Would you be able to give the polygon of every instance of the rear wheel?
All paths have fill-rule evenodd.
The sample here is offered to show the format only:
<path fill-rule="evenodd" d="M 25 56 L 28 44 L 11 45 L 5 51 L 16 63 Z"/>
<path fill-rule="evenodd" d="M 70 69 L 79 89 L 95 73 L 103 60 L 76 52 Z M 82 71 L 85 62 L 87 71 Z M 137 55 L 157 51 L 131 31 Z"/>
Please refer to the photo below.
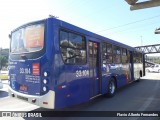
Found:
<path fill-rule="evenodd" d="M 136 81 L 136 82 L 140 82 L 140 78 L 142 77 L 142 71 L 140 69 L 139 76 L 139 77 Z"/>
<path fill-rule="evenodd" d="M 113 97 L 115 95 L 116 89 L 116 82 L 114 78 L 111 78 L 110 80 L 107 88 L 108 90 L 107 96 L 109 97 Z"/>
<path fill-rule="evenodd" d="M 140 70 L 139 75 L 140 73 L 140 77 L 144 76 L 142 74 L 142 70 Z"/>
<path fill-rule="evenodd" d="M 158 71 L 160 74 L 160 69 Z"/>

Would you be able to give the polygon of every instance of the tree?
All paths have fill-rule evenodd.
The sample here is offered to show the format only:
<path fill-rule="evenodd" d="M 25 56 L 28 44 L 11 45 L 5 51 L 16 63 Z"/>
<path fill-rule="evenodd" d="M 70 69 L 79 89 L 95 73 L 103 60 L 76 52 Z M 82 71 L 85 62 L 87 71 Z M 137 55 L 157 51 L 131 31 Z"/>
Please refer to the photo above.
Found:
<path fill-rule="evenodd" d="M 0 56 L 0 71 L 2 68 L 3 67 L 7 66 L 8 61 L 6 57 L 2 56 Z"/>

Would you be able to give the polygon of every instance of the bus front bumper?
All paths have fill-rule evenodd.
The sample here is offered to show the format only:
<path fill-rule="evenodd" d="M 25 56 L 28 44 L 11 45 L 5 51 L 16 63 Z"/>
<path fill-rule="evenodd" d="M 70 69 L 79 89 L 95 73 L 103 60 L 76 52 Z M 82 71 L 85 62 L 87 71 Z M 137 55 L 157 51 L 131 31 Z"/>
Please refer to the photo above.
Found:
<path fill-rule="evenodd" d="M 9 91 L 8 89 L 9 95 L 10 97 L 19 99 L 30 103 L 44 108 L 53 109 L 55 108 L 55 92 L 50 90 L 48 93 L 42 96 L 36 96 L 23 94 L 18 92 L 14 90 L 10 87 L 9 86 Z"/>

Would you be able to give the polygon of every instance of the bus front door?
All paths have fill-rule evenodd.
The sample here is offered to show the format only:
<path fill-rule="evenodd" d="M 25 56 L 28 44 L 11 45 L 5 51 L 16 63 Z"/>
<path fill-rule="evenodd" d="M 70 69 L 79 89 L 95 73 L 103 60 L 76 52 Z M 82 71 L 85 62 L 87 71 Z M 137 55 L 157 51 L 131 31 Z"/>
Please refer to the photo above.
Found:
<path fill-rule="evenodd" d="M 99 43 L 91 41 L 89 41 L 89 68 L 90 82 L 89 81 L 90 85 L 90 98 L 92 98 L 97 95 L 100 94 L 100 81 L 99 72 L 100 66 L 99 68 L 100 64 L 100 62 L 99 58 L 100 60 L 100 55 L 98 54 L 99 52 Z"/>

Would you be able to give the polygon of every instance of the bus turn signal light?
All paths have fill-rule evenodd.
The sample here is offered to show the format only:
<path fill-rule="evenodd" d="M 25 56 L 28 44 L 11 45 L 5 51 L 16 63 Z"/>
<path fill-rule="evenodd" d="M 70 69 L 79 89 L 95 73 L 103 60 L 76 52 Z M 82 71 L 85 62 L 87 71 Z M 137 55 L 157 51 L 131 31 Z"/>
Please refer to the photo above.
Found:
<path fill-rule="evenodd" d="M 43 104 L 48 104 L 48 102 L 43 102 Z"/>

